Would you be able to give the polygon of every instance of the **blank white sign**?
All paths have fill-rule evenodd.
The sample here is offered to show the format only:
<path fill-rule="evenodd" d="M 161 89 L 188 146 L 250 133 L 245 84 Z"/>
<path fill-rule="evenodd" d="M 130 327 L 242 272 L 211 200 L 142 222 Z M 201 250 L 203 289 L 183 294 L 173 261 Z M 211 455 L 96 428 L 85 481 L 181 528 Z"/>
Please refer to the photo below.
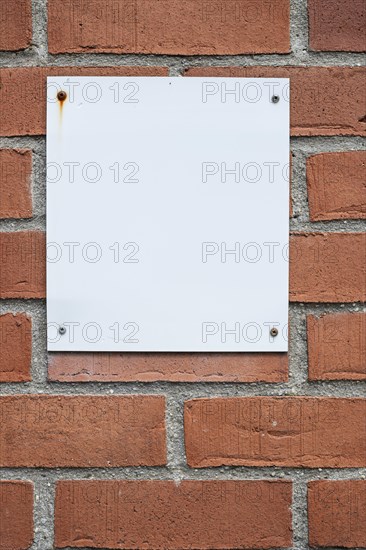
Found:
<path fill-rule="evenodd" d="M 65 77 L 48 77 L 47 100 L 47 282 L 48 349 L 52 351 L 140 351 L 189 352 L 287 351 L 288 293 L 289 137 L 289 83 L 287 79 L 128 77 Z"/>

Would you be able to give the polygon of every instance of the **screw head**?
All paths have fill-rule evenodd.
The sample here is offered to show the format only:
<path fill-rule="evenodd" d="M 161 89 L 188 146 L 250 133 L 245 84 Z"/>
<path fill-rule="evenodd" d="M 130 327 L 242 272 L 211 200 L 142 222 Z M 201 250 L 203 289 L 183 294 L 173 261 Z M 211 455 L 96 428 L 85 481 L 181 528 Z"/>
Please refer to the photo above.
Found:
<path fill-rule="evenodd" d="M 274 327 L 270 329 L 270 334 L 272 337 L 276 337 L 278 334 L 278 329 Z"/>
<path fill-rule="evenodd" d="M 59 333 L 60 335 L 64 335 L 66 332 L 66 328 L 64 326 L 60 326 L 59 329 Z"/>
<path fill-rule="evenodd" d="M 59 91 L 57 95 L 57 99 L 60 101 L 64 101 L 67 97 L 67 93 L 64 91 Z"/>
<path fill-rule="evenodd" d="M 273 95 L 271 99 L 272 103 L 278 103 L 280 101 L 280 97 L 277 95 Z"/>

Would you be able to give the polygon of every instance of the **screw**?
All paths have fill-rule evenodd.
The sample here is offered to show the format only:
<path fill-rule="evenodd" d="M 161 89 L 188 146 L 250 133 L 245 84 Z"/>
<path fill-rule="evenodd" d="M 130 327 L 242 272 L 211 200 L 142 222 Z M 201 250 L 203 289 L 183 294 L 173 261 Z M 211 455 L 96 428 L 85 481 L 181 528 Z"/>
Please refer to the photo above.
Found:
<path fill-rule="evenodd" d="M 278 329 L 274 327 L 272 329 L 271 327 L 270 334 L 272 337 L 276 337 L 278 334 Z"/>
<path fill-rule="evenodd" d="M 67 97 L 67 95 L 65 91 L 59 91 L 57 95 L 58 100 L 60 101 L 64 101 Z"/>
<path fill-rule="evenodd" d="M 277 95 L 273 95 L 271 99 L 272 103 L 278 103 L 280 99 L 281 98 Z"/>
<path fill-rule="evenodd" d="M 64 335 L 66 332 L 66 328 L 64 326 L 60 326 L 59 329 L 59 334 Z"/>

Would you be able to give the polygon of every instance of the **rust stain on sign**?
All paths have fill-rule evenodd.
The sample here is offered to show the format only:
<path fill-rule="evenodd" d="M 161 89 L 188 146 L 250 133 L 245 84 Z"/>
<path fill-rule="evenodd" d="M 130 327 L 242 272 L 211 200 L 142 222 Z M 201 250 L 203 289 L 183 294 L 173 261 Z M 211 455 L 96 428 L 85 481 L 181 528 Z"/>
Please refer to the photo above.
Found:
<path fill-rule="evenodd" d="M 59 109 L 60 123 L 62 122 L 63 108 L 65 102 L 67 98 L 67 93 L 64 91 L 59 91 L 57 95 L 58 105 L 59 103 Z"/>

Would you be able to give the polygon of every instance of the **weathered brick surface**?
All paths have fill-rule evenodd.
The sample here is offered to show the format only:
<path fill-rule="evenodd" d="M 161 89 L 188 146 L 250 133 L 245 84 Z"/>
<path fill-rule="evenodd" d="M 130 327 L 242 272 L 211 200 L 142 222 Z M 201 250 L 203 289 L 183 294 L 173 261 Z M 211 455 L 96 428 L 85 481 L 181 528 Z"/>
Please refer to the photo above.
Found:
<path fill-rule="evenodd" d="M 294 233 L 290 242 L 290 301 L 295 302 L 354 302 L 363 301 L 366 297 L 366 287 L 364 275 L 366 267 L 366 257 L 365 253 L 366 241 L 366 235 L 361 233 Z"/>
<path fill-rule="evenodd" d="M 111 0 L 0 0 L 0 47 L 3 51 L 0 73 L 0 391 L 0 469 L 7 478 L 34 479 L 36 511 L 33 529 L 33 485 L 22 481 L 0 482 L 0 550 L 56 547 L 196 550 L 246 548 L 366 548 L 366 492 L 361 467 L 366 467 L 366 413 L 361 384 L 366 380 L 366 328 L 360 302 L 366 298 L 366 236 L 361 234 L 361 220 L 366 218 L 365 189 L 365 155 L 359 138 L 366 135 L 366 71 L 359 52 L 366 50 L 365 0 Z M 238 78 L 290 79 L 292 155 L 293 226 L 298 232 L 290 236 L 290 353 L 48 353 L 46 349 L 46 253 L 44 223 L 45 144 L 47 95 L 54 101 L 57 89 L 46 86 L 46 77 L 108 77 L 169 76 L 231 77 L 233 87 Z M 308 487 L 308 510 L 303 491 L 292 491 L 291 479 L 301 481 L 301 468 L 317 468 Z M 187 458 L 190 467 L 208 467 L 203 476 L 184 475 Z M 173 116 L 172 147 L 181 121 L 178 110 Z M 268 466 L 289 480 L 275 480 L 260 468 Z M 255 383 L 255 397 L 233 397 L 247 394 L 242 383 Z M 339 481 L 343 471 L 323 472 L 322 468 L 354 468 L 343 476 L 352 479 Z M 267 480 L 243 481 L 237 466 L 248 468 L 248 476 Z M 295 518 L 293 543 L 291 510 L 303 510 L 301 518 Z M 268 87 L 260 105 L 265 105 L 273 91 Z M 126 391 L 137 392 L 140 385 L 144 395 L 124 395 Z M 118 132 L 125 135 L 128 130 L 122 122 Z M 279 103 L 289 100 L 285 89 Z M 165 428 L 165 415 L 169 417 L 168 437 Z M 296 370 L 289 376 L 289 361 Z M 48 383 L 44 377 L 48 358 Z M 153 127 L 147 137 L 156 138 Z M 102 285 L 98 299 L 104 300 Z M 182 401 L 184 405 L 184 447 Z"/>
<path fill-rule="evenodd" d="M 0 233 L 0 298 L 43 298 L 45 294 L 46 262 L 45 253 L 45 233 L 36 231 L 21 231 L 16 233 L 8 232 L 4 232 Z"/>
<path fill-rule="evenodd" d="M 366 466 L 366 399 L 356 399 L 295 397 L 247 397 L 237 398 L 195 399 L 186 402 L 184 416 L 186 455 L 189 466 L 196 468 L 225 465 L 250 466 L 328 467 L 333 468 Z"/>
<path fill-rule="evenodd" d="M 138 353 L 49 353 L 48 374 L 50 380 L 65 381 L 120 381 L 124 382 L 133 381 L 149 382 L 163 380 L 179 382 L 183 381 L 192 382 L 218 382 L 222 381 L 239 382 L 255 382 L 259 381 L 278 382 L 287 380 L 288 374 L 288 355 L 284 353 L 270 353 L 220 354 L 216 353 L 208 354 L 185 353 L 181 354 L 169 353 L 160 354 Z"/>
<path fill-rule="evenodd" d="M 315 135 L 366 135 L 365 112 L 365 104 L 366 98 L 365 84 L 366 69 L 361 67 L 276 67 L 203 67 L 191 68 L 186 71 L 186 76 L 239 77 L 257 77 L 290 78 L 290 93 L 291 131 L 292 135 L 310 136 Z"/>
<path fill-rule="evenodd" d="M 33 484 L 29 482 L 0 480 L 0 550 L 23 550 L 29 548 L 33 541 Z"/>
<path fill-rule="evenodd" d="M 74 67 L 38 67 L 8 68 L 0 69 L 0 103 L 2 107 L 2 115 L 0 121 L 0 136 L 37 135 L 45 135 L 46 127 L 46 105 L 47 101 L 46 76 L 53 76 L 146 76 L 162 76 L 167 75 L 167 69 L 163 67 Z"/>
<path fill-rule="evenodd" d="M 312 50 L 323 51 L 348 51 L 359 52 L 366 51 L 366 35 L 365 31 L 366 21 L 366 2 L 363 0 L 334 0 L 308 0 L 309 22 L 309 45 Z"/>
<path fill-rule="evenodd" d="M 309 380 L 366 380 L 366 314 L 362 313 L 337 314 L 328 314 L 318 317 L 311 315 L 307 317 L 308 362 L 309 368 Z"/>
<path fill-rule="evenodd" d="M 336 481 L 313 481 L 308 484 L 308 508 L 309 542 L 312 547 L 366 548 L 366 480 L 338 480 Z"/>
<path fill-rule="evenodd" d="M 62 481 L 57 483 L 55 519 L 55 531 L 56 547 L 82 547 L 122 549 L 145 548 L 180 550 L 195 548 L 201 549 L 260 548 L 289 547 L 292 539 L 291 514 L 292 487 L 290 482 L 278 481 L 182 481 L 178 483 L 171 481 Z"/>
<path fill-rule="evenodd" d="M 286 53 L 290 51 L 289 31 L 289 0 L 246 0 L 242 2 L 222 0 L 199 1 L 195 0 L 136 0 L 132 2 L 128 0 L 107 0 L 97 2 L 93 0 L 64 0 L 61 5 L 57 0 L 49 0 L 48 5 L 49 37 L 49 51 L 53 53 L 76 52 L 98 53 L 102 52 L 187 55 L 258 53 Z"/>
<path fill-rule="evenodd" d="M 31 319 L 25 314 L 9 314 L 0 315 L 0 382 L 22 382 L 31 380 L 31 375 L 30 370 L 31 366 L 32 344 L 32 333 L 31 335 L 32 326 Z"/>
<path fill-rule="evenodd" d="M 0 50 L 5 50 L 10 51 L 27 49 L 31 44 L 32 34 L 32 0 L 1 0 L 0 7 Z"/>
<path fill-rule="evenodd" d="M 11 467 L 108 467 L 136 465 L 152 466 L 165 464 L 166 458 L 165 435 L 165 398 L 157 396 L 79 396 L 20 395 L 0 397 L 0 466 Z"/>
<path fill-rule="evenodd" d="M 28 150 L 22 150 L 0 149 L 0 218 L 32 218 L 31 176 L 32 166 L 32 153 Z"/>
<path fill-rule="evenodd" d="M 310 220 L 315 221 L 345 219 L 361 219 L 366 218 L 366 151 L 349 151 L 351 152 L 324 153 L 311 156 L 307 161 L 307 179 Z"/>

